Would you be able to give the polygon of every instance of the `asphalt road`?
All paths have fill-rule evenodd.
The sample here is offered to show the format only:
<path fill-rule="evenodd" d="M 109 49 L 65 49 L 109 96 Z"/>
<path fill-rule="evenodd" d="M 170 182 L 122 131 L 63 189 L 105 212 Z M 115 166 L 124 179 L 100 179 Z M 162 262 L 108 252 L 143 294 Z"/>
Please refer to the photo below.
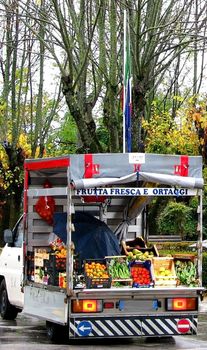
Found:
<path fill-rule="evenodd" d="M 90 340 L 74 341 L 67 344 L 53 344 L 47 339 L 45 327 L 45 322 L 39 321 L 38 319 L 29 317 L 22 314 L 20 314 L 15 321 L 4 321 L 0 319 L 0 350 L 50 350 L 54 349 L 63 350 L 71 350 L 75 349 L 82 350 L 100 350 L 113 348 L 120 350 L 126 349 L 131 350 L 137 349 L 142 350 L 163 350 L 167 348 L 169 350 L 207 350 L 207 301 L 202 303 L 202 312 L 199 317 L 199 321 L 198 336 L 183 336 L 159 339 L 160 338 L 149 338 L 133 340 L 134 339 L 126 340 L 108 340 L 94 341 Z"/>

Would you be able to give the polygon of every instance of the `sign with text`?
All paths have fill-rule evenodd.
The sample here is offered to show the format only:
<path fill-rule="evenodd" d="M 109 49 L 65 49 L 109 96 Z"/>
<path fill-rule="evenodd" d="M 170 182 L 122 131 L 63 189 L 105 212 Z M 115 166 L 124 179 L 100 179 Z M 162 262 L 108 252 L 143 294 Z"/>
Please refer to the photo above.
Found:
<path fill-rule="evenodd" d="M 114 196 L 193 196 L 197 194 L 198 194 L 198 190 L 194 189 L 180 188 L 156 188 L 158 187 L 152 188 L 139 188 L 135 187 L 131 188 L 131 187 L 110 188 L 104 187 L 106 188 L 93 188 L 81 189 L 75 190 L 75 195 L 82 196 L 109 196 L 107 197 Z"/>
<path fill-rule="evenodd" d="M 145 162 L 145 154 L 141 153 L 129 153 L 129 163 L 132 164 L 144 164 Z"/>

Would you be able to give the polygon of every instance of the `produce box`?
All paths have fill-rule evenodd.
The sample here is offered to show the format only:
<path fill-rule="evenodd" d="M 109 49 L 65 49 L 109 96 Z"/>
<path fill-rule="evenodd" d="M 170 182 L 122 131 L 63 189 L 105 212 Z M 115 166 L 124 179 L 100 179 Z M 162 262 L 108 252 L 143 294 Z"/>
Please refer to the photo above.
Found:
<path fill-rule="evenodd" d="M 125 242 L 126 241 L 121 241 L 122 251 L 123 254 L 127 255 L 128 253 L 129 252 L 133 250 L 134 249 L 146 248 L 146 245 L 144 241 L 141 237 L 138 237 L 134 240 L 133 240 Z"/>
<path fill-rule="evenodd" d="M 108 270 L 109 274 L 112 278 L 112 280 L 117 280 L 115 281 L 122 280 L 127 280 L 131 278 L 130 272 L 128 264 L 127 257 L 125 256 L 113 256 L 109 257 L 106 257 L 107 261 Z"/>
<path fill-rule="evenodd" d="M 178 281 L 177 285 L 180 286 L 186 286 L 195 287 L 199 285 L 199 282 L 197 276 L 197 271 L 196 256 L 191 254 L 187 254 L 181 255 L 177 254 L 174 258 L 175 266 L 175 270 Z"/>
<path fill-rule="evenodd" d="M 143 262 L 139 261 L 135 261 L 130 263 L 130 271 L 133 282 L 132 287 L 141 288 L 146 288 L 153 287 L 154 285 L 153 277 L 152 273 L 151 268 L 152 265 L 151 260 L 147 260 Z"/>
<path fill-rule="evenodd" d="M 154 257 L 152 260 L 152 266 L 155 284 L 155 287 L 173 287 L 177 285 L 177 277 L 175 272 L 174 259 L 173 257 Z"/>
<path fill-rule="evenodd" d="M 86 288 L 110 288 L 112 279 L 109 275 L 107 267 L 106 260 L 104 259 L 98 259 L 94 260 L 85 260 L 84 263 L 84 273 L 86 285 Z"/>
<path fill-rule="evenodd" d="M 140 248 L 139 250 L 143 253 L 147 252 L 149 253 L 153 253 L 154 256 L 157 257 L 159 256 L 159 253 L 157 248 L 156 245 L 151 246 L 153 247 L 147 248 Z"/>
<path fill-rule="evenodd" d="M 174 259 L 174 263 L 175 262 L 178 260 L 186 261 L 190 261 L 195 262 L 195 261 L 197 257 L 195 254 L 187 253 L 177 253 L 172 255 Z"/>
<path fill-rule="evenodd" d="M 130 244 L 129 242 L 127 246 L 123 240 L 122 242 L 122 249 L 127 257 L 130 259 L 128 260 L 139 260 L 143 261 L 159 256 L 159 253 L 157 248 L 156 245 L 151 246 L 153 247 L 149 247 L 143 246 L 145 247 L 134 246 L 130 246 Z"/>
<path fill-rule="evenodd" d="M 85 279 L 86 283 L 86 287 L 87 289 L 102 288 L 110 288 L 111 286 L 112 279 L 111 277 L 105 278 L 91 278 L 86 276 Z"/>

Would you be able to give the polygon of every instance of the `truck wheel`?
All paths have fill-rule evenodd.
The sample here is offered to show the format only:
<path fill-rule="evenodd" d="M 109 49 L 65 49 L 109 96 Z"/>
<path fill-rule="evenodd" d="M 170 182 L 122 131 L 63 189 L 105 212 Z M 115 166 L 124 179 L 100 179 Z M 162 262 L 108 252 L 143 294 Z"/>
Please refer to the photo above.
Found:
<path fill-rule="evenodd" d="M 53 342 L 64 343 L 67 341 L 68 341 L 69 338 L 67 334 L 67 328 L 66 326 L 62 326 L 58 324 L 56 324 L 52 322 L 46 321 L 47 336 L 49 340 Z"/>
<path fill-rule="evenodd" d="M 8 296 L 6 288 L 5 280 L 3 280 L 0 285 L 0 314 L 2 318 L 2 319 L 9 320 L 14 320 L 16 317 L 19 311 L 17 308 L 10 304 L 9 299 L 8 301 Z"/>

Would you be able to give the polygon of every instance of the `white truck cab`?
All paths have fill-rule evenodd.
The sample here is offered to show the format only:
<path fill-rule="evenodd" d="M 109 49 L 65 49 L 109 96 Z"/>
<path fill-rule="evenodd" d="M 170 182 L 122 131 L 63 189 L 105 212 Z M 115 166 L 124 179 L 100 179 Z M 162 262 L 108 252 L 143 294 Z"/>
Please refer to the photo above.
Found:
<path fill-rule="evenodd" d="M 23 294 L 22 290 L 23 274 L 23 217 L 20 218 L 12 231 L 8 229 L 4 231 L 4 237 L 5 245 L 0 256 L 0 310 L 1 317 L 4 319 L 14 319 L 19 311 L 20 312 L 23 307 Z"/>

